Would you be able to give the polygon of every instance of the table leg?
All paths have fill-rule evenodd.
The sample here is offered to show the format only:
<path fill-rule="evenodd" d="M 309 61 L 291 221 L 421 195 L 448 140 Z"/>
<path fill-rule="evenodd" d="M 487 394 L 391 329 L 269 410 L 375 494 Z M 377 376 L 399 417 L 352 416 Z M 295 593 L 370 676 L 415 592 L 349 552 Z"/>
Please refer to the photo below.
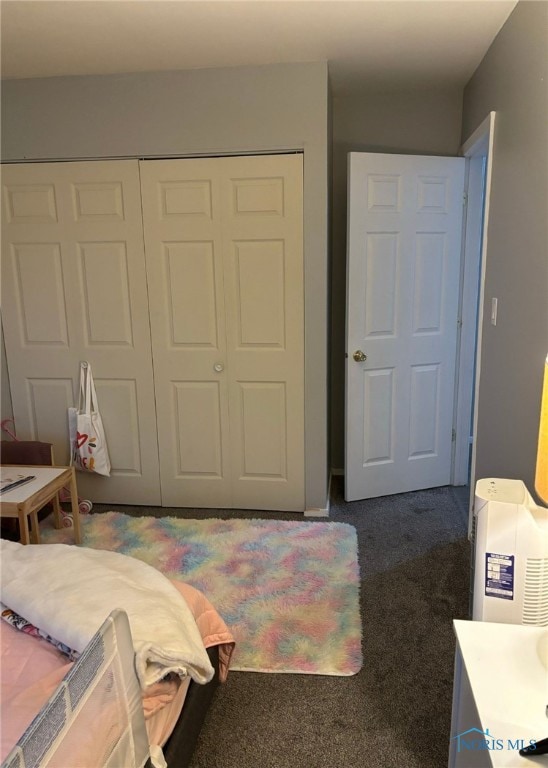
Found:
<path fill-rule="evenodd" d="M 31 542 L 35 544 L 39 544 L 40 542 L 39 522 L 37 512 L 36 510 L 30 513 L 31 523 L 32 521 L 31 535 L 30 533 Z"/>
<path fill-rule="evenodd" d="M 55 528 L 58 529 L 62 528 L 61 510 L 60 506 L 59 497 L 59 493 L 56 493 L 52 500 L 53 505 L 54 521 Z"/>
<path fill-rule="evenodd" d="M 22 544 L 26 545 L 30 544 L 28 521 L 26 513 L 20 511 L 18 516 L 19 522 L 20 536 L 20 540 Z"/>
<path fill-rule="evenodd" d="M 75 473 L 74 467 L 72 470 L 72 474 L 70 484 L 71 504 L 71 508 L 73 519 L 73 523 L 75 543 L 79 545 L 81 544 L 81 536 L 80 521 L 77 488 Z"/>

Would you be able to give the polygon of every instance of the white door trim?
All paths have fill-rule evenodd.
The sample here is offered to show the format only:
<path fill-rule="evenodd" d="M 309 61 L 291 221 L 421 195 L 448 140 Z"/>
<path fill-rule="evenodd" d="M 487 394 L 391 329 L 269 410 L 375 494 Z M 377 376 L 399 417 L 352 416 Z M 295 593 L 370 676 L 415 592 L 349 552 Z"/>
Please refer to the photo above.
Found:
<path fill-rule="evenodd" d="M 1 165 L 48 163 L 61 162 L 65 163 L 76 162 L 100 162 L 110 160 L 116 161 L 127 160 L 147 161 L 181 159 L 204 159 L 221 157 L 246 156 L 259 156 L 283 154 L 304 154 L 304 146 L 298 147 L 292 144 L 286 147 L 279 145 L 271 149 L 261 149 L 253 150 L 235 149 L 219 150 L 208 152 L 184 153 L 139 154 L 71 157 L 62 156 L 43 159 L 39 158 L 27 158 L 2 160 Z"/>
<path fill-rule="evenodd" d="M 459 356 L 457 370 L 457 392 L 455 412 L 455 429 L 456 433 L 452 485 L 470 484 L 471 506 L 474 499 L 476 450 L 475 438 L 478 420 L 477 405 L 481 365 L 482 322 L 484 306 L 484 295 L 490 195 L 492 172 L 495 119 L 496 113 L 491 112 L 460 148 L 459 154 L 467 159 L 466 193 L 467 202 L 463 244 L 463 279 L 460 317 L 462 321 Z M 472 454 L 470 458 L 470 443 L 472 439 Z"/>

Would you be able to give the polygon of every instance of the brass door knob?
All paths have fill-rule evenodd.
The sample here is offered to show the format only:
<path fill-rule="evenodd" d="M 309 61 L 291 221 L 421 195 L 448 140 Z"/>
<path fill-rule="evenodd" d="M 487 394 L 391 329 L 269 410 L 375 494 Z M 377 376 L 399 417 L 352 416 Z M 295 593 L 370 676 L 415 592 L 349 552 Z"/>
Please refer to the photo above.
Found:
<path fill-rule="evenodd" d="M 362 352 L 361 350 L 358 350 L 353 353 L 353 359 L 357 362 L 363 362 L 367 359 L 367 355 Z"/>

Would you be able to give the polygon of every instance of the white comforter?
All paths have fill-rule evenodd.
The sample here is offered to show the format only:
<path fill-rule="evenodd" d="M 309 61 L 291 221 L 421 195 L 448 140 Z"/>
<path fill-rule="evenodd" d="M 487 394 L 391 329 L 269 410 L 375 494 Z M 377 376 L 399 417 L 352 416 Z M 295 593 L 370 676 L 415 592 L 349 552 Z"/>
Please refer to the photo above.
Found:
<path fill-rule="evenodd" d="M 189 675 L 199 683 L 206 683 L 212 678 L 214 671 L 203 645 L 200 633 L 190 609 L 176 587 L 156 569 L 134 558 L 117 553 L 61 544 L 23 545 L 1 539 L 1 602 L 39 628 L 76 651 L 81 652 L 113 608 L 121 608 L 128 614 L 136 657 L 136 670 L 143 690 L 172 671 L 183 677 Z"/>

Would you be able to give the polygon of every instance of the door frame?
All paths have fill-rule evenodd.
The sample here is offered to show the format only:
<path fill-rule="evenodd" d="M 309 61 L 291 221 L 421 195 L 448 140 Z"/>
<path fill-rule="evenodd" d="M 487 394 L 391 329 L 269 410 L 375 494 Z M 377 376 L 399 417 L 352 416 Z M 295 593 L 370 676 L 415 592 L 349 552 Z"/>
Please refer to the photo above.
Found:
<path fill-rule="evenodd" d="M 460 148 L 458 154 L 466 158 L 465 195 L 465 213 L 463 223 L 463 248 L 459 321 L 460 330 L 457 355 L 455 411 L 454 415 L 455 433 L 452 480 L 453 485 L 470 485 L 470 510 L 473 506 L 475 481 L 477 424 L 478 420 L 478 397 L 481 368 L 482 339 L 485 296 L 485 282 L 491 183 L 492 177 L 494 136 L 496 113 L 492 110 Z M 469 318 L 473 321 L 468 323 L 463 318 Z"/>

